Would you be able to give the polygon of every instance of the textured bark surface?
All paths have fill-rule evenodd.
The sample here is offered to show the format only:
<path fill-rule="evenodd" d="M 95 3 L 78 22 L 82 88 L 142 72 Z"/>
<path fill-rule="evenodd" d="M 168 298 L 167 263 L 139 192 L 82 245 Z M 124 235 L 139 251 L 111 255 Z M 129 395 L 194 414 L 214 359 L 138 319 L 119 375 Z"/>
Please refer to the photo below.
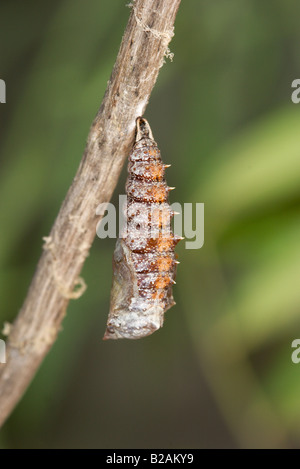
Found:
<path fill-rule="evenodd" d="M 105 93 L 102 104 L 91 127 L 85 151 L 77 173 L 62 205 L 49 236 L 45 238 L 44 251 L 40 259 L 25 301 L 10 331 L 7 346 L 7 363 L 0 366 L 0 425 L 3 423 L 23 394 L 45 356 L 55 340 L 70 299 L 79 297 L 85 289 L 84 281 L 78 277 L 96 233 L 96 226 L 100 218 L 96 213 L 96 206 L 110 200 L 125 160 L 133 143 L 136 118 L 144 113 L 151 92 L 166 55 L 170 56 L 168 45 L 173 35 L 173 27 L 180 0 L 137 0 L 131 7 L 131 12 L 114 68 Z"/>

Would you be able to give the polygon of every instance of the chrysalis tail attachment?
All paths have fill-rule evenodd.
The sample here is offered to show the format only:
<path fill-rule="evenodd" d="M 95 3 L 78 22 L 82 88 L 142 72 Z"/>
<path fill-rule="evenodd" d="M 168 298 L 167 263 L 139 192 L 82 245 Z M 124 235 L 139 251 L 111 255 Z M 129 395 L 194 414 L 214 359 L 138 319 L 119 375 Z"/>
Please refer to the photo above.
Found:
<path fill-rule="evenodd" d="M 136 142 L 137 142 L 143 138 L 149 138 L 149 139 L 154 141 L 152 131 L 148 122 L 145 118 L 139 117 L 138 117 L 136 121 Z"/>

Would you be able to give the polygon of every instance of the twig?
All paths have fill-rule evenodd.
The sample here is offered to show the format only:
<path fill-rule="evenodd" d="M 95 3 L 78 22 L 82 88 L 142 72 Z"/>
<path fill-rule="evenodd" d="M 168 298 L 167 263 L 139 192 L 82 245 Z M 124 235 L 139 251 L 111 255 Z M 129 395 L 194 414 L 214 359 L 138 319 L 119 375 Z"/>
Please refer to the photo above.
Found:
<path fill-rule="evenodd" d="M 84 281 L 78 277 L 96 233 L 96 225 L 100 218 L 96 214 L 96 206 L 110 200 L 126 157 L 133 142 L 136 117 L 144 113 L 152 89 L 165 56 L 170 56 L 168 45 L 173 35 L 173 27 L 180 0 L 138 0 L 131 5 L 132 10 L 111 77 L 101 106 L 90 130 L 85 151 L 76 175 L 58 214 L 49 236 L 45 238 L 44 251 L 39 261 L 26 299 L 10 331 L 7 349 L 7 363 L 0 368 L 0 427 L 18 402 L 56 338 L 70 298 L 77 298 L 85 289 Z"/>

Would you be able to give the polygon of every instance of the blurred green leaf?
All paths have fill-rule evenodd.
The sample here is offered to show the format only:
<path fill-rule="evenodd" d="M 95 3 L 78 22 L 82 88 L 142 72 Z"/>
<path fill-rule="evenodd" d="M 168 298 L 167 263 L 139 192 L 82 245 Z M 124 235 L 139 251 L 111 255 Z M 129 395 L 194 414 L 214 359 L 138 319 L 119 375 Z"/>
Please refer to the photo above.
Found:
<path fill-rule="evenodd" d="M 245 131 L 226 145 L 221 148 L 217 159 L 219 163 L 200 190 L 199 194 L 206 203 L 210 210 L 217 219 L 215 223 L 223 229 L 232 222 L 234 217 L 243 217 L 250 212 L 261 210 L 265 208 L 270 208 L 276 204 L 281 204 L 292 198 L 300 195 L 300 152 L 298 139 L 299 121 L 298 111 L 294 106 L 286 110 L 281 110 L 272 116 L 263 118 L 251 128 Z"/>

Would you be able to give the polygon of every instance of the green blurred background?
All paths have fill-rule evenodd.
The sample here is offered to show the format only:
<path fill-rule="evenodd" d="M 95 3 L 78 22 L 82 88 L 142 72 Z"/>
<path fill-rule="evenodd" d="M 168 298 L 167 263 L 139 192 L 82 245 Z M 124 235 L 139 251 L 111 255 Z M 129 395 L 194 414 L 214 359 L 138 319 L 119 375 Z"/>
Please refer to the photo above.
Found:
<path fill-rule="evenodd" d="M 108 311 L 112 271 L 111 262 L 115 240 L 96 240 L 82 272 L 89 288 L 79 300 L 71 302 L 58 339 L 21 402 L 0 432 L 0 448 L 139 448 L 300 447 L 300 366 L 291 362 L 291 341 L 300 337 L 300 107 L 291 102 L 291 82 L 300 76 L 300 2 L 276 0 L 190 0 L 181 2 L 171 48 L 176 57 L 162 68 L 145 115 L 149 120 L 165 161 L 173 165 L 168 171 L 168 183 L 177 187 L 171 195 L 171 202 L 205 202 L 205 244 L 200 250 L 186 250 L 182 242 L 177 249 L 180 261 L 174 294 L 177 304 L 167 314 L 164 328 L 148 338 L 138 341 L 101 342 Z M 0 104 L 0 214 L 1 232 L 0 255 L 0 322 L 13 321 L 22 303 L 42 249 L 42 237 L 48 233 L 81 159 L 90 125 L 101 102 L 130 12 L 125 1 L 72 0 L 12 1 L 0 3 L 0 76 L 7 84 L 7 104 Z M 126 168 L 112 200 L 123 194 Z"/>

